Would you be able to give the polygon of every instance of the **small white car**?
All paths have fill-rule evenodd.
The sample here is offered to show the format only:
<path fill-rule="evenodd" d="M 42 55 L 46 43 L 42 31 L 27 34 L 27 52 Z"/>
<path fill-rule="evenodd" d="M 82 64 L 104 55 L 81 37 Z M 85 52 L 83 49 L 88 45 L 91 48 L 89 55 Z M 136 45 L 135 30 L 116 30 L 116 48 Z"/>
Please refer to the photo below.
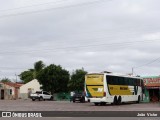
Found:
<path fill-rule="evenodd" d="M 36 91 L 36 93 L 32 93 L 30 96 L 30 99 L 31 97 L 32 101 L 35 101 L 37 98 L 39 101 L 44 100 L 53 100 L 53 96 L 47 92 L 45 91 Z"/>

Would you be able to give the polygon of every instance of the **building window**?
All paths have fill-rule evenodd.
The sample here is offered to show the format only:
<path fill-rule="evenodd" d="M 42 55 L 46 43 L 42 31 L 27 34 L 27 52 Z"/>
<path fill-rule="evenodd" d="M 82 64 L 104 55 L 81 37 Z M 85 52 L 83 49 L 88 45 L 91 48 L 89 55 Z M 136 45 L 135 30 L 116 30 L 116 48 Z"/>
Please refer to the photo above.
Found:
<path fill-rule="evenodd" d="M 12 95 L 12 89 L 10 89 L 10 95 Z"/>

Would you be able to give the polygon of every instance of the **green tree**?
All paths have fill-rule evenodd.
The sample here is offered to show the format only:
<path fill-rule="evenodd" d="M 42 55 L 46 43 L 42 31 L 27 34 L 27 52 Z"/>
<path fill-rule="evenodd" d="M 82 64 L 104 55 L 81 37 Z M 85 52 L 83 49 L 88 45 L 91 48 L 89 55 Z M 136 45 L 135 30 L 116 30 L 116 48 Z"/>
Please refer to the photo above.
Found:
<path fill-rule="evenodd" d="M 33 75 L 36 80 L 37 77 L 38 72 L 40 72 L 45 66 L 43 62 L 44 61 L 37 61 L 39 62 L 35 62 L 34 65 L 34 71 Z"/>
<path fill-rule="evenodd" d="M 21 73 L 22 74 L 18 75 L 23 82 L 25 83 L 29 82 L 34 79 L 37 79 L 37 75 L 39 71 L 40 72 L 45 66 L 43 62 L 44 61 L 37 61 L 39 62 L 35 62 L 34 65 L 34 69 L 30 69 L 26 71 L 21 72 Z"/>
<path fill-rule="evenodd" d="M 83 91 L 84 89 L 85 76 L 87 73 L 87 71 L 84 71 L 83 67 L 82 69 L 78 69 L 72 73 L 71 78 L 68 84 L 69 90 L 76 91 Z"/>
<path fill-rule="evenodd" d="M 11 82 L 12 81 L 8 78 L 4 78 L 0 80 L 2 81 L 0 82 L 5 82 L 3 83 L 7 82 Z"/>
<path fill-rule="evenodd" d="M 60 65 L 56 66 L 58 65 L 51 64 L 40 71 L 37 76 L 39 83 L 42 84 L 42 88 L 43 90 L 51 92 L 52 94 L 58 92 L 66 92 L 67 90 L 67 86 L 69 79 L 69 72 L 67 70 L 63 69 L 62 68 Z"/>
<path fill-rule="evenodd" d="M 34 79 L 34 74 L 33 76 L 34 70 L 35 69 L 30 69 L 28 70 L 23 72 L 19 75 L 18 75 L 23 82 L 24 83 L 26 83 Z"/>

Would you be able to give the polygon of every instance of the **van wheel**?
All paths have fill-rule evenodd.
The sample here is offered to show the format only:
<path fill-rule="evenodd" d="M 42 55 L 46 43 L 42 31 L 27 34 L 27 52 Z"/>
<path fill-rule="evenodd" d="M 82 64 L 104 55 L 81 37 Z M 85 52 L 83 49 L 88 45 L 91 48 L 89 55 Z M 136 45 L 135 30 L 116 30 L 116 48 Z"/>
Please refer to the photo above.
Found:
<path fill-rule="evenodd" d="M 40 96 L 39 101 L 43 100 L 43 97 L 41 97 Z"/>
<path fill-rule="evenodd" d="M 136 103 L 140 103 L 140 96 L 138 96 L 138 99 Z"/>
<path fill-rule="evenodd" d="M 50 100 L 52 101 L 53 100 L 53 96 L 51 96 Z"/>
<path fill-rule="evenodd" d="M 85 102 L 85 98 L 82 98 L 81 102 L 84 103 Z"/>
<path fill-rule="evenodd" d="M 118 98 L 117 104 L 120 105 L 122 100 L 120 95 Z"/>
<path fill-rule="evenodd" d="M 117 105 L 117 96 L 115 96 L 113 101 L 113 105 Z"/>

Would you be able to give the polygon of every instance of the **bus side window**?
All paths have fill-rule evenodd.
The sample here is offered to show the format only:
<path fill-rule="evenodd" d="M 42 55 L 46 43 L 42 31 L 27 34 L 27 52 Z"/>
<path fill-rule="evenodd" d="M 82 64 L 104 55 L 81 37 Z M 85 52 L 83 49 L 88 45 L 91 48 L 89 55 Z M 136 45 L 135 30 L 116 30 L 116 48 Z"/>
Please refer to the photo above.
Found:
<path fill-rule="evenodd" d="M 113 81 L 111 76 L 106 76 L 107 82 L 108 84 L 113 85 Z"/>
<path fill-rule="evenodd" d="M 130 78 L 123 77 L 123 85 L 129 85 L 129 80 Z"/>
<path fill-rule="evenodd" d="M 140 79 L 136 79 L 136 86 L 140 86 Z"/>
<path fill-rule="evenodd" d="M 137 86 L 138 86 L 138 80 L 136 79 L 134 79 L 135 81 L 134 85 Z"/>
<path fill-rule="evenodd" d="M 119 85 L 125 85 L 125 82 L 124 77 L 118 77 Z"/>
<path fill-rule="evenodd" d="M 130 86 L 134 86 L 135 84 L 134 83 L 134 79 L 132 78 L 128 78 L 129 80 L 129 84 Z"/>
<path fill-rule="evenodd" d="M 140 84 L 143 88 L 144 86 L 143 80 L 140 80 L 141 84 Z"/>
<path fill-rule="evenodd" d="M 113 76 L 113 85 L 119 85 L 118 77 L 117 76 Z"/>
<path fill-rule="evenodd" d="M 135 79 L 133 79 L 134 81 L 133 85 L 136 86 L 138 86 L 138 79 L 133 78 Z"/>

